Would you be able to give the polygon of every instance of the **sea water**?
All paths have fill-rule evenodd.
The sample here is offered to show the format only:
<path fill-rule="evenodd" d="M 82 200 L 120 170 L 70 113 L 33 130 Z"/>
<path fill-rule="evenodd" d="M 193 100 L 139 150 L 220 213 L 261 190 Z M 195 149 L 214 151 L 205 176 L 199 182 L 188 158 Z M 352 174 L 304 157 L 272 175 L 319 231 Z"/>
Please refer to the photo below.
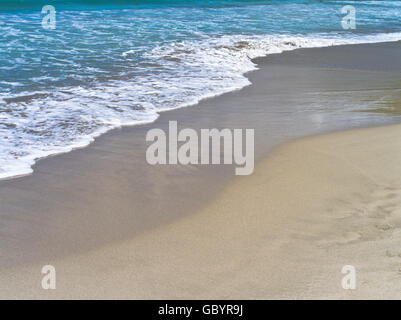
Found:
<path fill-rule="evenodd" d="M 238 89 L 251 84 L 243 74 L 258 67 L 250 59 L 303 47 L 315 47 L 354 43 L 396 41 L 401 39 L 401 1 L 349 1 L 287 0 L 231 1 L 227 0 L 125 1 L 82 1 L 0 0 L 0 179 L 30 173 L 36 159 L 88 145 L 95 137 L 111 129 L 125 125 L 132 125 L 155 121 L 161 111 L 193 105 L 202 99 Z M 345 14 L 340 10 L 348 4 L 356 9 L 356 29 L 343 29 L 342 21 Z M 44 28 L 42 7 L 48 4 L 54 5 L 56 21 L 55 29 Z"/>

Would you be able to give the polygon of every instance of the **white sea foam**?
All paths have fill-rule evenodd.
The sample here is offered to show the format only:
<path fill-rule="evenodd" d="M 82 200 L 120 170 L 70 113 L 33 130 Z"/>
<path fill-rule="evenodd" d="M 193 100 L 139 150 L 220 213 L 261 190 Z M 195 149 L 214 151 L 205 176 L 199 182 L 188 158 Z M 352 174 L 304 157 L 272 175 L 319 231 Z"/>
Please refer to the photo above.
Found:
<path fill-rule="evenodd" d="M 219 95 L 251 84 L 244 74 L 257 68 L 251 59 L 269 54 L 301 48 L 360 43 L 369 43 L 401 40 L 401 33 L 382 34 L 345 37 L 338 35 L 288 36 L 284 35 L 266 36 L 249 36 L 245 35 L 225 36 L 197 41 L 183 41 L 157 47 L 145 54 L 146 60 L 160 67 L 138 75 L 133 78 L 111 80 L 93 85 L 65 88 L 48 92 L 23 92 L 14 97 L 5 92 L 0 98 L 0 178 L 7 178 L 32 173 L 32 166 L 36 160 L 54 154 L 68 152 L 76 148 L 85 147 L 98 136 L 116 127 L 152 122 L 157 118 L 159 112 L 196 104 L 202 99 Z M 133 49 L 122 53 L 122 57 L 129 60 L 136 51 Z"/>

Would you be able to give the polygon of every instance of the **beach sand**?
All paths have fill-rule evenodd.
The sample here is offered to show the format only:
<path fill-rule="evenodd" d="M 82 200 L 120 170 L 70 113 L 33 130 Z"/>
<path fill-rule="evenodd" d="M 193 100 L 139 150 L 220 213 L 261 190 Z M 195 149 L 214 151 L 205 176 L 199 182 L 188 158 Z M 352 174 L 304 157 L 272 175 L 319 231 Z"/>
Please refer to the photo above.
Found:
<path fill-rule="evenodd" d="M 258 164 L 254 175 L 237 179 L 212 202 L 194 214 L 154 229 L 132 239 L 83 254 L 75 255 L 53 261 L 57 271 L 57 290 L 41 290 L 38 281 L 41 264 L 1 273 L 2 283 L 8 278 L 10 286 L 1 292 L 2 297 L 47 298 L 87 298 L 232 299 L 289 298 L 303 299 L 312 298 L 376 298 L 399 299 L 401 283 L 401 183 L 396 173 L 401 171 L 401 125 L 387 127 L 364 129 L 314 137 L 286 144 L 276 149 L 269 157 Z M 356 290 L 344 290 L 341 285 L 343 265 L 351 265 L 356 268 L 357 282 Z"/>
<path fill-rule="evenodd" d="M 401 125 L 338 132 L 289 141 L 304 136 L 349 128 L 398 122 L 388 115 L 376 116 L 334 108 L 348 101 L 378 109 L 372 102 L 380 98 L 382 109 L 388 101 L 390 114 L 399 93 L 400 43 L 390 43 L 298 50 L 257 60 L 260 70 L 249 75 L 252 86 L 201 103 L 197 106 L 165 113 L 153 124 L 117 130 L 103 136 L 88 148 L 39 161 L 32 176 L 0 182 L 0 298 L 245 298 L 400 298 L 401 272 L 400 226 L 401 188 L 398 176 L 401 164 Z M 146 145 L 144 137 L 150 128 L 166 128 L 169 120 L 176 120 L 186 128 L 256 128 L 255 149 L 258 163 L 252 176 L 234 177 L 233 166 L 149 166 L 145 160 Z M 46 264 L 55 265 L 57 272 L 57 290 L 41 290 L 41 267 Z M 341 286 L 341 268 L 345 265 L 354 265 L 357 273 L 357 290 L 344 290 Z M 304 109 L 311 104 L 317 108 Z"/>

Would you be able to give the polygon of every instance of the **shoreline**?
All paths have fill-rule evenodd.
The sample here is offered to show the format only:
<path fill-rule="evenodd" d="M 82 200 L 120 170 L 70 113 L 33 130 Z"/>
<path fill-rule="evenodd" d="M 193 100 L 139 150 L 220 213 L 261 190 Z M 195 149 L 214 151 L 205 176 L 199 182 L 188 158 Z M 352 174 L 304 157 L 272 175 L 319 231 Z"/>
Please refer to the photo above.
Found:
<path fill-rule="evenodd" d="M 1 178 L 0 176 L 0 182 L 21 178 L 34 174 L 34 168 L 38 162 L 50 158 L 55 157 L 81 149 L 87 148 L 103 135 L 106 135 L 115 130 L 120 130 L 124 128 L 130 128 L 143 125 L 152 124 L 157 121 L 161 114 L 165 112 L 168 112 L 190 107 L 195 107 L 203 102 L 232 92 L 239 91 L 252 84 L 253 83 L 248 84 L 236 89 L 224 89 L 223 91 L 214 93 L 212 95 L 200 98 L 196 98 L 197 102 L 187 104 L 170 109 L 162 109 L 157 112 L 158 116 L 155 120 L 145 121 L 132 124 L 123 124 L 117 127 L 106 129 L 106 127 L 101 128 L 90 135 L 91 140 L 82 146 L 70 146 L 68 151 L 55 152 L 38 158 L 32 159 L 33 163 L 30 167 L 29 172 L 8 176 Z M 366 40 L 366 42 L 357 43 L 328 45 L 313 47 L 298 47 L 291 49 L 283 48 L 281 52 L 268 54 L 250 59 L 253 64 L 255 64 L 255 69 L 246 72 L 241 75 L 249 81 L 248 75 L 258 70 L 258 61 L 262 61 L 272 55 L 279 55 L 290 52 L 295 50 L 316 49 L 335 47 L 368 45 L 401 43 L 401 40 L 393 40 L 374 42 L 370 42 Z"/>
<path fill-rule="evenodd" d="M 10 292 L 4 292 L 4 297 L 18 296 L 18 288 L 22 297 L 34 297 L 46 295 L 35 284 L 40 273 L 37 269 L 40 262 L 61 265 L 69 280 L 80 279 L 93 289 L 77 291 L 65 282 L 63 286 L 71 291 L 59 290 L 56 297 L 101 297 L 92 286 L 97 274 L 109 277 L 104 287 L 111 290 L 107 283 L 126 279 L 112 277 L 113 268 L 126 270 L 136 264 L 144 270 L 143 280 L 130 273 L 148 298 L 157 293 L 152 286 L 157 286 L 157 275 L 160 270 L 154 265 L 147 275 L 145 266 L 155 259 L 144 252 L 155 252 L 161 256 L 158 229 L 179 227 L 182 220 L 189 221 L 195 234 L 204 229 L 193 222 L 199 209 L 216 202 L 225 186 L 235 185 L 247 178 L 234 177 L 233 166 L 149 166 L 145 160 L 145 136 L 148 129 L 157 127 L 165 129 L 169 119 L 178 121 L 183 126 L 194 128 L 255 128 L 257 133 L 255 139 L 256 167 L 264 166 L 266 155 L 292 140 L 303 145 L 303 139 L 320 139 L 302 137 L 353 128 L 398 123 L 400 119 L 382 115 L 344 114 L 344 109 L 334 109 L 349 99 L 372 99 L 384 95 L 390 99 L 389 88 L 397 92 L 401 67 L 390 62 L 392 57 L 399 54 L 401 45 L 397 43 L 353 45 L 324 48 L 300 49 L 256 59 L 260 69 L 246 75 L 253 84 L 240 90 L 202 101 L 196 106 L 164 112 L 156 121 L 150 124 L 113 130 L 97 139 L 88 147 L 38 161 L 34 175 L 0 182 L 0 217 L 3 224 L 0 229 L 1 252 L 0 267 L 2 274 L 0 287 L 8 287 L 7 281 L 14 281 Z M 237 225 L 223 230 L 225 234 L 254 249 L 260 244 L 236 235 Z M 147 237 L 154 239 L 154 244 L 142 242 L 143 257 L 129 254 L 132 243 Z M 181 286 L 188 295 L 181 295 L 176 290 L 176 298 L 193 296 L 186 285 L 194 280 L 188 276 Z M 133 286 L 123 288 L 126 297 L 140 297 Z M 187 234 L 182 232 L 174 243 L 180 247 Z M 213 223 L 222 220 L 211 211 L 207 215 Z M 213 283 L 202 277 L 204 283 L 195 284 L 207 290 L 207 284 Z M 175 257 L 185 265 L 188 261 L 183 255 Z M 224 273 L 224 263 L 217 267 L 218 273 Z M 162 270 L 167 278 L 174 269 Z M 93 266 L 93 260 L 101 262 L 102 267 Z M 161 282 L 163 291 L 172 288 Z M 80 275 L 78 268 L 83 268 L 87 275 Z M 237 214 L 236 219 L 245 223 L 244 218 Z M 252 190 L 252 185 L 245 184 L 245 190 Z M 89 266 L 97 271 L 91 276 Z M 166 233 L 167 244 L 172 233 Z M 219 238 L 219 230 L 215 230 L 215 237 Z M 223 253 L 226 248 L 216 246 Z M 312 104 L 313 108 L 302 108 Z M 249 225 L 250 231 L 256 225 Z M 173 267 L 172 261 L 166 267 Z M 159 264 L 165 261 L 156 259 Z M 229 297 L 229 292 L 222 295 Z"/>

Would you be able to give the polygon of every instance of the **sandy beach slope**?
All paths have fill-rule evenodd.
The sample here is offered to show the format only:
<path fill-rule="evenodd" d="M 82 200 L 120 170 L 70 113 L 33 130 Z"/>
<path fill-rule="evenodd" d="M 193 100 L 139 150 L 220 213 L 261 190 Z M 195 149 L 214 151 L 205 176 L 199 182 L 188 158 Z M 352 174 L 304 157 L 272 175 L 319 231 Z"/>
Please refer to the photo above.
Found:
<path fill-rule="evenodd" d="M 57 290 L 46 291 L 39 288 L 38 275 L 41 266 L 37 265 L 1 273 L 2 284 L 7 278 L 11 286 L 1 292 L 1 297 L 48 298 L 234 298 L 351 298 L 401 298 L 401 249 L 399 245 L 401 234 L 401 183 L 397 172 L 401 172 L 401 125 L 363 129 L 313 137 L 289 143 L 278 148 L 266 159 L 258 164 L 254 176 L 237 179 L 213 201 L 195 214 L 155 229 L 132 240 L 93 251 L 88 254 L 78 255 L 54 261 L 57 271 Z M 354 265 L 357 273 L 357 290 L 345 290 L 341 287 L 342 265 Z M 12 274 L 18 274 L 15 283 Z"/>

